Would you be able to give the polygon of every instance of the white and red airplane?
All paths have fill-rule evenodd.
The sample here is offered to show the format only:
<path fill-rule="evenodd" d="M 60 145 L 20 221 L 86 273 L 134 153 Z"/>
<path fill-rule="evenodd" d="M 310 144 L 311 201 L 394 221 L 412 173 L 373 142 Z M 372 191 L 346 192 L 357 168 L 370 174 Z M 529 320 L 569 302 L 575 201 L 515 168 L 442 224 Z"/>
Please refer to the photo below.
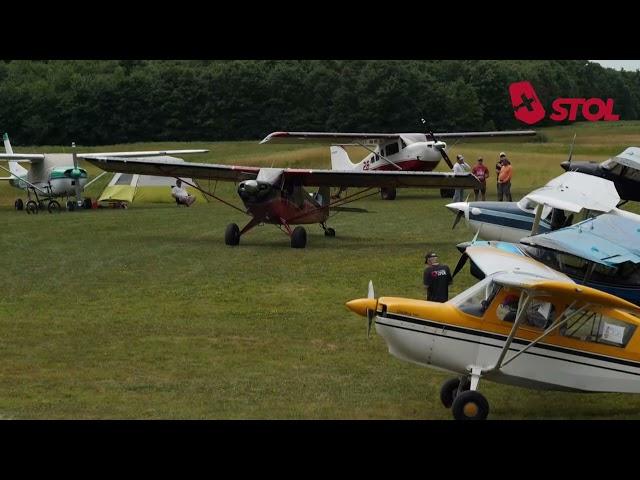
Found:
<path fill-rule="evenodd" d="M 394 171 L 432 171 L 443 158 L 451 169 L 453 165 L 446 152 L 447 144 L 440 138 L 467 138 L 525 136 L 531 136 L 537 133 L 532 130 L 522 130 L 518 131 L 459 132 L 453 133 L 362 133 L 324 132 L 272 132 L 259 143 L 317 143 L 330 145 L 332 170 L 347 171 L 389 170 Z M 356 145 L 370 151 L 359 163 L 353 163 L 343 147 L 349 145 Z M 396 188 L 381 188 L 382 199 L 393 200 L 396 196 Z M 449 196 L 444 188 L 441 192 L 442 197 Z"/>

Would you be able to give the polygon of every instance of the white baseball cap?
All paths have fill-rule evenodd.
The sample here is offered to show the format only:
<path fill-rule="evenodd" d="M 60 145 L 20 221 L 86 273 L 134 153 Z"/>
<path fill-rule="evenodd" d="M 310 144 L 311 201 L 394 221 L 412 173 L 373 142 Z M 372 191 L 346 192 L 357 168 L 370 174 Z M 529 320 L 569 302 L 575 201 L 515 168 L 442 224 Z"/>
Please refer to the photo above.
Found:
<path fill-rule="evenodd" d="M 502 156 L 506 157 L 506 153 L 504 152 L 500 152 L 499 156 L 502 157 L 504 157 Z"/>

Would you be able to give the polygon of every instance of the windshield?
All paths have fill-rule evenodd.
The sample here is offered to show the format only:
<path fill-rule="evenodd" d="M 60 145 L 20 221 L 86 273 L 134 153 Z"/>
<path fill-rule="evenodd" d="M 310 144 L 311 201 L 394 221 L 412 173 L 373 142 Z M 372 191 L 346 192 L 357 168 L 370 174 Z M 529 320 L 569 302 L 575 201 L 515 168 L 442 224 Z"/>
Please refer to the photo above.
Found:
<path fill-rule="evenodd" d="M 479 317 L 483 316 L 486 310 L 499 290 L 501 288 L 493 282 L 490 276 L 474 285 L 449 301 L 461 311 L 470 315 Z"/>

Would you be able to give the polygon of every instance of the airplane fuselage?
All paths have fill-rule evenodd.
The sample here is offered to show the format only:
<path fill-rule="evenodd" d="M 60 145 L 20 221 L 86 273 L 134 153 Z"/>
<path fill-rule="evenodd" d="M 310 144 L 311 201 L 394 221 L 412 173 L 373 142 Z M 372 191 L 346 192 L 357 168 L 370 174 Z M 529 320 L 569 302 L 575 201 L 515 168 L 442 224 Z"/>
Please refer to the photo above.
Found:
<path fill-rule="evenodd" d="M 441 159 L 441 154 L 438 150 L 434 148 L 434 142 L 417 142 L 404 146 L 398 145 L 399 141 L 391 144 L 381 145 L 376 151 L 369 154 L 357 165 L 357 169 L 362 170 L 384 170 L 427 171 L 431 171 L 437 166 Z M 390 148 L 393 148 L 393 153 L 388 153 Z"/>
<path fill-rule="evenodd" d="M 495 316 L 496 306 L 502 302 L 507 294 L 503 289 L 495 298 L 485 313 L 464 313 L 450 302 L 444 304 L 403 298 L 383 297 L 378 300 L 377 314 L 374 319 L 377 333 L 386 341 L 390 353 L 400 359 L 420 365 L 461 375 L 469 375 L 469 366 L 478 366 L 488 370 L 496 363 L 513 325 Z M 624 348 L 600 344 L 566 336 L 556 331 L 498 371 L 488 372 L 482 378 L 501 383 L 536 389 L 576 391 L 621 392 L 640 393 L 640 331 L 635 332 Z M 519 328 L 511 346 L 509 355 L 521 349 L 541 334 L 543 330 L 525 325 Z M 567 306 L 558 301 L 556 312 Z M 485 288 L 481 281 L 478 288 Z"/>
<path fill-rule="evenodd" d="M 29 169 L 25 177 L 10 180 L 10 183 L 13 187 L 25 190 L 30 186 L 22 180 L 24 178 L 38 189 L 38 196 L 43 197 L 58 197 L 71 196 L 75 195 L 75 188 L 77 181 L 82 189 L 87 182 L 87 173 L 85 169 L 80 168 L 78 172 L 74 175 L 71 173 L 74 171 L 73 158 L 71 154 L 45 154 L 45 159 L 41 162 L 33 163 Z"/>

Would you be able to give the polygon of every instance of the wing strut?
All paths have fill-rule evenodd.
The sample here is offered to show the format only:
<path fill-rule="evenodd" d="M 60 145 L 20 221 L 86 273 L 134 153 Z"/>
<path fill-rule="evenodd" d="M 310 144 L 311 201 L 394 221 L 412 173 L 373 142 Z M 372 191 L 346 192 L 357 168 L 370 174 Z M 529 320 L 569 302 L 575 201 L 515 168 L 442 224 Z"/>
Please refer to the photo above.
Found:
<path fill-rule="evenodd" d="M 12 175 L 11 179 L 12 178 L 14 178 L 19 182 L 23 182 L 28 185 L 35 190 L 37 190 L 42 194 L 48 197 L 49 197 L 50 193 L 48 193 L 23 178 L 17 177 L 8 169 L 0 165 L 0 169 L 2 169 L 6 171 Z"/>

